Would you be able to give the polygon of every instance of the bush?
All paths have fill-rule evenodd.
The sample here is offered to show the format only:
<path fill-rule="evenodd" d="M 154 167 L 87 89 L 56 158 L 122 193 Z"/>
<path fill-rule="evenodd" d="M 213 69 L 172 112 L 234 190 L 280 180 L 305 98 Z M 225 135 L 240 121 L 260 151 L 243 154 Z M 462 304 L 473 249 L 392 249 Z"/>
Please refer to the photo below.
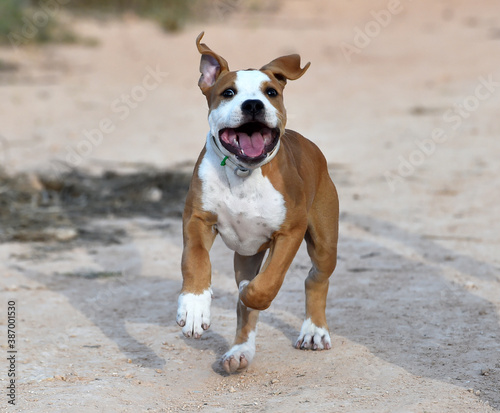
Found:
<path fill-rule="evenodd" d="M 52 0 L 50 4 L 58 4 L 61 10 L 97 15 L 107 14 L 118 15 L 131 11 L 139 16 L 157 21 L 162 28 L 167 31 L 177 31 L 181 29 L 188 19 L 209 19 L 213 13 L 219 11 L 236 10 L 243 4 L 241 0 L 228 0 L 221 2 L 210 0 L 70 0 L 62 1 Z M 23 45 L 28 43 L 57 42 L 74 42 L 80 40 L 63 22 L 58 16 L 57 11 L 53 12 L 44 7 L 44 3 L 49 0 L 0 0 L 0 43 L 10 43 L 14 45 Z M 40 16 L 48 18 L 40 20 Z M 34 17 L 38 16 L 38 20 Z"/>
<path fill-rule="evenodd" d="M 33 7 L 30 1 L 16 0 L 1 0 L 0 7 L 0 42 L 17 46 L 32 43 L 57 42 L 74 42 L 78 39 L 75 34 L 56 18 L 55 13 L 49 10 L 38 7 Z M 35 16 L 39 17 L 36 20 Z"/>
<path fill-rule="evenodd" d="M 21 30 L 22 26 L 23 10 L 26 6 L 26 2 L 18 0 L 3 0 L 0 4 L 0 40 L 6 39 L 9 34 L 13 32 Z"/>
<path fill-rule="evenodd" d="M 97 11 L 114 14 L 121 14 L 125 12 L 133 12 L 137 15 L 157 21 L 164 30 L 169 31 L 175 31 L 180 30 L 191 15 L 195 7 L 199 0 L 109 0 L 105 1 L 99 0 L 75 0 L 68 3 L 68 7 L 74 10 L 93 13 Z"/>

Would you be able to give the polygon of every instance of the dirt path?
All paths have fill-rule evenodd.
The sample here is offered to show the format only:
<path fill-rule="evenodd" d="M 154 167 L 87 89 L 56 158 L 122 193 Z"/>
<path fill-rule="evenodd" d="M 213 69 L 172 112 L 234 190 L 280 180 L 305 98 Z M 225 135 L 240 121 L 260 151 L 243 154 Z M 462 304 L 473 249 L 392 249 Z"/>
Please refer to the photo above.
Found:
<path fill-rule="evenodd" d="M 236 15 L 204 26 L 194 25 L 177 35 L 166 35 L 153 25 L 131 18 L 98 26 L 91 22 L 75 22 L 76 28 L 100 40 L 99 47 L 61 46 L 20 51 L 0 50 L 0 59 L 20 65 L 17 70 L 0 72 L 0 160 L 9 175 L 25 173 L 28 198 L 18 198 L 12 217 L 34 212 L 44 226 L 58 229 L 41 242 L 29 237 L 20 242 L 4 234 L 17 234 L 2 213 L 0 260 L 1 411 L 38 412 L 254 412 L 491 412 L 500 410 L 500 266 L 499 251 L 500 181 L 498 108 L 500 104 L 500 17 L 497 2 L 399 2 L 337 2 L 296 0 L 249 16 Z M 307 75 L 287 87 L 288 125 L 315 141 L 325 152 L 339 191 L 342 211 L 338 266 L 332 279 L 327 312 L 334 348 L 327 352 L 302 352 L 292 348 L 303 318 L 303 281 L 310 265 L 305 250 L 300 251 L 275 302 L 260 317 L 255 363 L 243 374 L 226 377 L 219 368 L 218 359 L 229 347 L 234 334 L 236 293 L 232 272 L 232 255 L 220 241 L 212 250 L 214 296 L 211 328 L 201 341 L 185 340 L 175 322 L 176 302 L 180 286 L 181 225 L 176 204 L 165 219 L 155 204 L 168 200 L 172 193 L 158 182 L 159 168 L 185 173 L 195 160 L 206 135 L 206 104 L 197 87 L 198 59 L 193 38 L 204 28 L 206 43 L 225 57 L 232 68 L 258 66 L 283 53 L 298 52 L 313 65 Z M 76 191 L 70 203 L 44 196 L 51 193 L 39 171 L 53 177 L 73 167 L 90 192 Z M 16 301 L 16 406 L 8 406 L 7 302 Z M 132 174 L 132 181 L 95 180 L 104 170 Z M 126 202 L 135 188 L 144 198 L 144 208 L 133 208 Z M 12 186 L 0 181 L 0 206 L 8 197 Z M 111 203 L 105 188 L 124 195 Z M 144 81 L 158 84 L 141 96 Z M 122 95 L 136 96 L 128 105 Z M 34 235 L 30 224 L 23 234 Z"/>

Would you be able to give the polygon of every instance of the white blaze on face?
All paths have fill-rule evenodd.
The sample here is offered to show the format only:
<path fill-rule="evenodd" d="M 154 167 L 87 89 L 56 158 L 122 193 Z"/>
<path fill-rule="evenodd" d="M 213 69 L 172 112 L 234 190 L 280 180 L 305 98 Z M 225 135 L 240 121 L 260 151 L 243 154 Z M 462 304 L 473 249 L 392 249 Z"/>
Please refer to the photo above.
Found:
<path fill-rule="evenodd" d="M 276 109 L 269 101 L 269 97 L 262 91 L 262 83 L 271 81 L 268 75 L 258 70 L 248 70 L 244 71 L 237 71 L 234 88 L 236 93 L 234 97 L 230 99 L 222 101 L 217 108 L 212 109 L 208 117 L 211 133 L 214 137 L 218 137 L 220 129 L 229 128 L 238 128 L 243 122 L 243 113 L 241 109 L 242 103 L 248 100 L 255 99 L 259 100 L 264 104 L 265 116 L 264 121 L 268 127 L 274 128 L 279 126 L 279 117 Z"/>

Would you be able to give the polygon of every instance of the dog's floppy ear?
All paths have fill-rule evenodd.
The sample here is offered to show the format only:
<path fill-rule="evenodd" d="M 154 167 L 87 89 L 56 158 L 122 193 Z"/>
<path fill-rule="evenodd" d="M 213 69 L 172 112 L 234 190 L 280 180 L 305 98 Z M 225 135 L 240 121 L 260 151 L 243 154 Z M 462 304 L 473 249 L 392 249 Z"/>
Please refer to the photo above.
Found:
<path fill-rule="evenodd" d="M 310 65 L 309 61 L 302 69 L 300 66 L 300 55 L 296 54 L 291 55 L 283 56 L 276 59 L 267 64 L 260 69 L 262 71 L 270 71 L 284 87 L 286 84 L 287 80 L 295 80 L 301 77 L 306 71 Z"/>
<path fill-rule="evenodd" d="M 205 44 L 200 42 L 205 32 L 201 32 L 196 39 L 197 48 L 201 55 L 200 68 L 201 75 L 198 84 L 204 95 L 206 95 L 210 89 L 215 83 L 220 74 L 225 71 L 229 71 L 228 63 L 225 59 L 214 52 Z"/>

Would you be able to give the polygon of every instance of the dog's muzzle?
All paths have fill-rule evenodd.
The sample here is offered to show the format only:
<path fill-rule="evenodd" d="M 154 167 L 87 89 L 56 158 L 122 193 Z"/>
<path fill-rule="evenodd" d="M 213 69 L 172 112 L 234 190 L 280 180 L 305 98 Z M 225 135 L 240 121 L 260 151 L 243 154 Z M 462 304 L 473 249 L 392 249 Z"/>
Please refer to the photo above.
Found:
<path fill-rule="evenodd" d="M 219 140 L 221 144 L 225 149 L 233 154 L 241 161 L 249 164 L 258 163 L 265 159 L 269 153 L 273 151 L 278 143 L 280 132 L 278 128 L 270 128 L 266 125 L 260 122 L 248 122 L 236 128 L 224 128 L 219 131 Z"/>

